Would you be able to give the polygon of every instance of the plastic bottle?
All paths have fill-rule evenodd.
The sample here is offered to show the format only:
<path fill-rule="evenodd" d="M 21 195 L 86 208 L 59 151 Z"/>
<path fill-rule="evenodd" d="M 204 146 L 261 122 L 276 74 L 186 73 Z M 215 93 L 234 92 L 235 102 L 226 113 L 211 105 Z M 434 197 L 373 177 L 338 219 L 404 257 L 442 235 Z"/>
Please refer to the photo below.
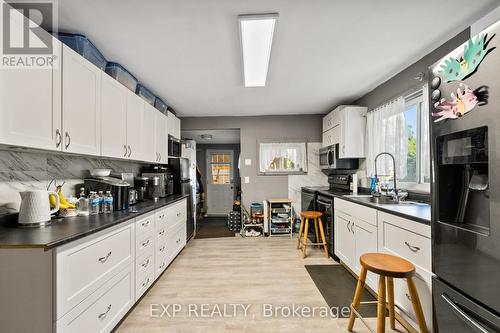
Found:
<path fill-rule="evenodd" d="M 104 199 L 103 191 L 98 191 L 99 203 L 99 212 L 100 214 L 103 213 Z"/>
<path fill-rule="evenodd" d="M 371 193 L 374 193 L 376 190 L 376 180 L 374 175 L 371 175 L 370 180 L 371 178 L 371 182 L 370 189 Z"/>
<path fill-rule="evenodd" d="M 90 215 L 94 215 L 99 214 L 99 198 L 96 192 L 95 191 L 91 191 L 90 193 L 89 202 L 89 211 Z"/>
<path fill-rule="evenodd" d="M 80 194 L 77 203 L 77 215 L 80 216 L 88 216 L 89 214 L 89 201 L 85 194 L 85 188 L 81 187 L 83 188 L 80 188 Z"/>
<path fill-rule="evenodd" d="M 112 213 L 113 211 L 113 197 L 110 191 L 106 191 L 106 193 L 104 197 L 103 208 L 103 212 L 106 213 Z"/>

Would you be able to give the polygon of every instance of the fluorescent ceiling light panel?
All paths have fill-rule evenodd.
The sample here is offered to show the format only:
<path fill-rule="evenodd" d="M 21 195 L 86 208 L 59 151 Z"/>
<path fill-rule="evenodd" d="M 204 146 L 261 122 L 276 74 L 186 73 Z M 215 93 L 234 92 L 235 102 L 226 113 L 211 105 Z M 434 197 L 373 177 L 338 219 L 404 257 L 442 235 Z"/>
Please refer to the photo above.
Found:
<path fill-rule="evenodd" d="M 239 15 L 239 22 L 243 62 L 243 68 L 245 87 L 264 87 L 266 84 L 274 32 L 276 23 L 278 16 L 277 12 L 272 14 Z"/>

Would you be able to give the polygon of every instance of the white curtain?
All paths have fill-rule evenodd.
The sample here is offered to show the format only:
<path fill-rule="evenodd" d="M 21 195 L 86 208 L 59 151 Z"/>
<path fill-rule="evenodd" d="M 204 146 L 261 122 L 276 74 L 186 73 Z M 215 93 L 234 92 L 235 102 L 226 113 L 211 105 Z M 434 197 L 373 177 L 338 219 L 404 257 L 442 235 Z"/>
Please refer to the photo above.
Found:
<path fill-rule="evenodd" d="M 429 121 L 430 123 L 429 116 L 430 111 L 429 108 L 429 95 L 428 84 L 425 84 L 422 88 L 422 96 L 423 100 L 421 114 L 421 172 L 422 180 L 426 180 L 430 178 L 430 142 L 429 138 L 430 136 Z"/>
<path fill-rule="evenodd" d="M 382 152 L 388 152 L 394 155 L 396 162 L 396 169 L 398 178 L 405 178 L 407 173 L 406 165 L 408 145 L 408 135 L 404 116 L 405 104 L 403 96 L 398 98 L 367 113 L 366 143 L 367 151 L 366 163 L 367 169 L 367 176 L 375 175 L 375 157 Z M 393 175 L 392 164 L 392 160 L 387 156 L 381 156 L 377 163 L 377 175 Z M 401 161 L 406 161 L 403 163 L 398 163 Z"/>

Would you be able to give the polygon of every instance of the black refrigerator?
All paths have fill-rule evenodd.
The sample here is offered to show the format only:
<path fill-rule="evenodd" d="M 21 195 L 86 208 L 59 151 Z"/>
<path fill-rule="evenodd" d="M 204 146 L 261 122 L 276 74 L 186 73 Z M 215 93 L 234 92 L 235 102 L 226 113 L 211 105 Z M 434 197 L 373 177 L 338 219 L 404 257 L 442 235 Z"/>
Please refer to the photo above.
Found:
<path fill-rule="evenodd" d="M 190 174 L 190 166 L 189 159 L 185 158 L 169 158 L 169 168 L 172 172 L 174 176 L 174 187 L 173 185 L 174 194 L 181 194 L 188 195 L 187 202 L 187 241 L 193 236 L 194 231 L 195 213 L 193 210 L 194 205 L 193 204 L 193 191 L 191 183 Z"/>
<path fill-rule="evenodd" d="M 500 74 L 500 24 L 496 23 L 442 59 L 430 68 L 429 93 L 431 140 L 432 241 L 433 291 L 434 327 L 443 333 L 481 332 L 500 332 Z"/>

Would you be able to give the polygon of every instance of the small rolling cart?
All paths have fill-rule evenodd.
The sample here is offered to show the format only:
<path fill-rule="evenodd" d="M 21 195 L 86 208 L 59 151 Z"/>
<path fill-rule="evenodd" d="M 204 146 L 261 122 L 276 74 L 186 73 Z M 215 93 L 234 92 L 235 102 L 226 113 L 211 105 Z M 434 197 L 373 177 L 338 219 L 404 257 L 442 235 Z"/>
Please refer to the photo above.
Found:
<path fill-rule="evenodd" d="M 271 199 L 267 200 L 268 205 L 267 214 L 267 221 L 269 228 L 269 237 L 278 236 L 282 236 L 284 235 L 292 237 L 293 235 L 293 215 L 292 200 L 285 198 L 283 199 Z"/>

